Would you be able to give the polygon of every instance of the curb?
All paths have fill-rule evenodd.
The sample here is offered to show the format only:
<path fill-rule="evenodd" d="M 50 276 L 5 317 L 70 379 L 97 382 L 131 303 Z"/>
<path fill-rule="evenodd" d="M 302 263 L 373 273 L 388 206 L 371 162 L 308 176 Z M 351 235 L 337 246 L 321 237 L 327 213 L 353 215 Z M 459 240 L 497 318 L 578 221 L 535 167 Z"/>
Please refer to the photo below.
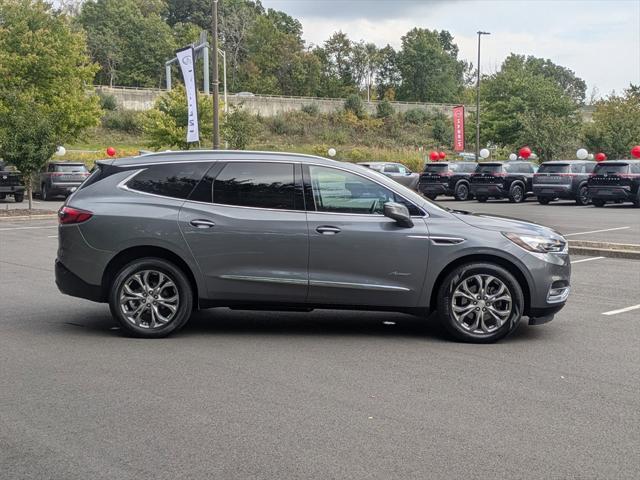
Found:
<path fill-rule="evenodd" d="M 569 241 L 569 253 L 571 254 L 591 256 L 600 256 L 614 258 L 636 259 L 640 259 L 640 245 L 634 244 L 623 244 L 603 242 L 581 241 Z"/>

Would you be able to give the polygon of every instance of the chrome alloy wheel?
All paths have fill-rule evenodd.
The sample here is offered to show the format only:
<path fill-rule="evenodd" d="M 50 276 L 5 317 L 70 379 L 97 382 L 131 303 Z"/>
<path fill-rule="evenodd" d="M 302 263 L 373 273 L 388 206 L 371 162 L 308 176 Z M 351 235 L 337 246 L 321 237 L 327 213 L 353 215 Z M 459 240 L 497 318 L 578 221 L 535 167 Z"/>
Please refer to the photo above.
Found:
<path fill-rule="evenodd" d="M 493 333 L 505 324 L 510 317 L 513 309 L 511 293 L 505 284 L 495 276 L 479 274 L 464 279 L 456 288 L 451 299 L 451 310 L 456 323 L 464 330 L 477 335 L 484 335 Z"/>
<path fill-rule="evenodd" d="M 144 270 L 135 273 L 128 277 L 123 283 L 119 298 L 120 308 L 124 316 L 129 322 L 138 327 L 152 329 L 162 327 L 170 323 L 175 317 L 178 310 L 180 300 L 178 290 L 172 279 L 167 275 L 156 270 Z"/>

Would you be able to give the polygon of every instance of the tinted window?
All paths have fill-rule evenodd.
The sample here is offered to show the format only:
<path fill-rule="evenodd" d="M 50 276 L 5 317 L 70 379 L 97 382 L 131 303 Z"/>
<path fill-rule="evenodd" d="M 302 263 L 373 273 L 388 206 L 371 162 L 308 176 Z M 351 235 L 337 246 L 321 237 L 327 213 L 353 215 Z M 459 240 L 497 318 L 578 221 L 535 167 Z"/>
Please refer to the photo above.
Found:
<path fill-rule="evenodd" d="M 426 164 L 424 168 L 424 172 L 437 173 L 439 173 L 447 170 L 448 166 L 448 164 Z"/>
<path fill-rule="evenodd" d="M 537 172 L 542 173 L 569 173 L 570 165 L 568 164 L 542 164 Z"/>
<path fill-rule="evenodd" d="M 624 174 L 628 173 L 628 164 L 597 164 L 594 170 L 594 174 Z"/>
<path fill-rule="evenodd" d="M 528 163 L 523 163 L 519 165 L 519 170 L 517 170 L 521 173 L 533 173 L 534 171 L 533 165 Z"/>
<path fill-rule="evenodd" d="M 462 164 L 458 165 L 458 171 L 466 173 L 473 173 L 476 169 L 477 165 L 472 163 L 465 163 L 467 164 Z"/>
<path fill-rule="evenodd" d="M 186 199 L 209 167 L 209 163 L 202 162 L 200 163 L 178 163 L 155 165 L 147 167 L 128 182 L 127 187 L 137 191 L 170 197 Z"/>
<path fill-rule="evenodd" d="M 87 167 L 83 164 L 67 165 L 63 165 L 57 164 L 59 165 L 55 165 L 55 167 L 54 171 L 59 172 L 71 173 L 74 172 L 88 172 L 88 171 Z"/>
<path fill-rule="evenodd" d="M 400 169 L 398 165 L 386 165 L 384 169 L 384 172 L 387 173 L 400 173 Z"/>
<path fill-rule="evenodd" d="M 502 171 L 502 165 L 500 164 L 479 164 L 476 169 L 476 173 L 498 173 Z"/>
<path fill-rule="evenodd" d="M 424 215 L 417 207 L 383 186 L 363 177 L 344 171 L 326 167 L 310 166 L 310 171 L 314 202 L 317 211 L 325 212 L 367 214 L 382 214 L 384 209 L 384 202 L 397 202 L 406 205 L 411 215 Z"/>
<path fill-rule="evenodd" d="M 588 163 L 584 164 L 585 169 L 585 173 L 592 173 L 596 165 L 595 161 L 591 163 Z"/>
<path fill-rule="evenodd" d="M 631 173 L 635 173 L 636 174 L 640 173 L 640 163 L 634 163 L 632 164 L 631 165 Z"/>
<path fill-rule="evenodd" d="M 226 165 L 214 181 L 213 194 L 214 203 L 249 207 L 293 210 L 302 209 L 302 205 L 296 205 L 296 190 L 294 178 L 294 165 L 290 163 L 274 163 L 262 162 L 258 163 L 244 162 L 235 162 Z"/>
<path fill-rule="evenodd" d="M 580 174 L 584 173 L 585 169 L 585 165 L 580 163 L 576 164 L 572 164 L 571 167 L 571 172 L 574 173 Z"/>

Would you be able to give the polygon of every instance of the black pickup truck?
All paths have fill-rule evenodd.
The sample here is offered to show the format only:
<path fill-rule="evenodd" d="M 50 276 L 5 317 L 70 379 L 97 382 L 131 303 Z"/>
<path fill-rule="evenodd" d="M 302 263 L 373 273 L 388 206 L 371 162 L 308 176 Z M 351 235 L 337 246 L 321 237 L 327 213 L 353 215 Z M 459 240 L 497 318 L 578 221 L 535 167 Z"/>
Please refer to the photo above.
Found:
<path fill-rule="evenodd" d="M 17 171 L 0 160 L 0 200 L 4 200 L 8 196 L 13 196 L 16 203 L 20 203 L 23 202 L 24 198 L 25 187 L 23 182 L 21 173 Z"/>
<path fill-rule="evenodd" d="M 511 203 L 519 203 L 524 201 L 527 195 L 532 193 L 532 181 L 536 168 L 533 163 L 521 161 L 511 161 L 509 162 L 487 162 L 479 163 L 475 173 L 470 176 L 470 186 L 471 194 L 474 195 L 479 202 L 484 202 L 490 197 L 501 199 L 502 198 L 508 198 Z"/>

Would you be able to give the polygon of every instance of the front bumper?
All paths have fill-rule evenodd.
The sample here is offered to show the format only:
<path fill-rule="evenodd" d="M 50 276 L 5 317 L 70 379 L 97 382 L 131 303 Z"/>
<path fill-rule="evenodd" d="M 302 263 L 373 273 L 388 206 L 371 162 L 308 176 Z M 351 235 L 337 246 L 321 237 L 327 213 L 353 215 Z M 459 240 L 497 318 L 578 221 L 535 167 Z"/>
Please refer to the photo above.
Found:
<path fill-rule="evenodd" d="M 533 191 L 534 195 L 538 197 L 561 198 L 565 199 L 568 198 L 573 198 L 573 194 L 571 190 L 571 185 L 544 184 L 540 185 L 533 184 Z"/>
<path fill-rule="evenodd" d="M 589 186 L 588 189 L 590 199 L 609 200 L 624 200 L 631 201 L 635 198 L 631 191 L 630 187 L 622 186 L 614 187 L 616 186 Z"/>
<path fill-rule="evenodd" d="M 489 184 L 473 184 L 473 182 L 470 186 L 470 193 L 477 197 L 504 197 L 508 194 L 502 187 L 501 185 Z"/>

